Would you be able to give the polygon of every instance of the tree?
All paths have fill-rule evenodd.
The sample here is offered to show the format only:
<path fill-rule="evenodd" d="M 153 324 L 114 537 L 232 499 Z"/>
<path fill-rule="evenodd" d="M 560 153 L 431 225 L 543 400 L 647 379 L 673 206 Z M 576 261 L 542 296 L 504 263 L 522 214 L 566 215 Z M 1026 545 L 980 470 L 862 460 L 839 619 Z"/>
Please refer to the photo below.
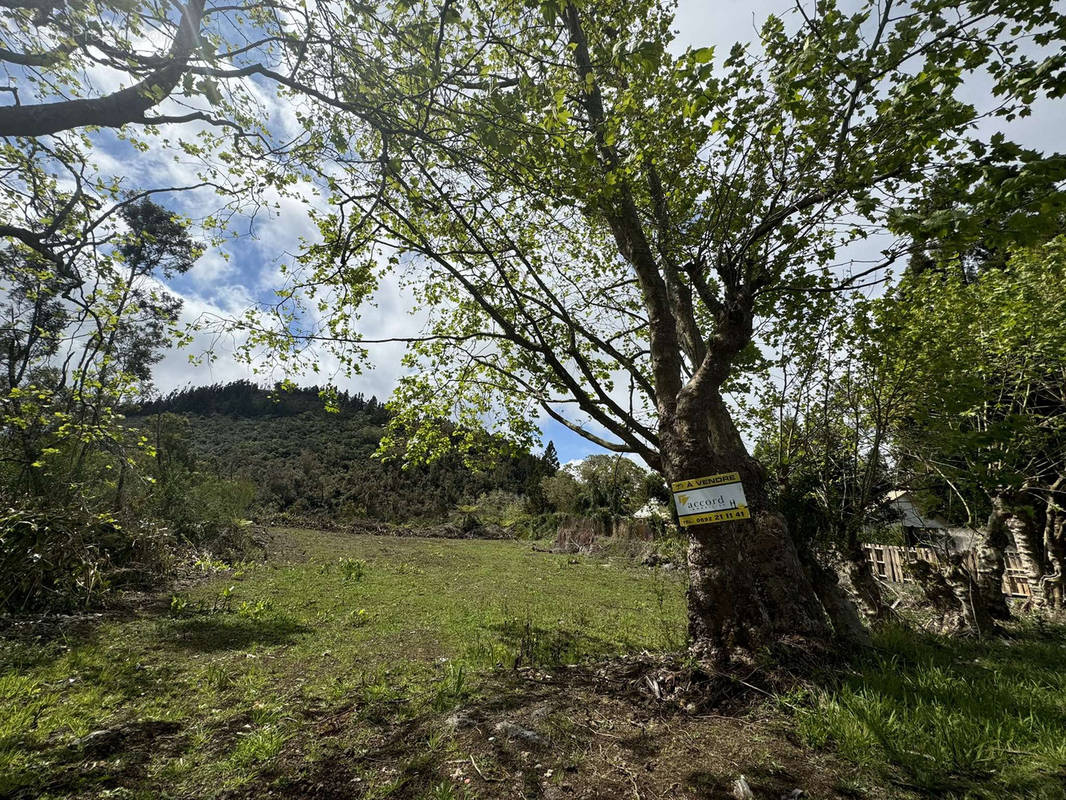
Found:
<path fill-rule="evenodd" d="M 178 217 L 147 199 L 124 207 L 121 217 L 108 229 L 109 248 L 97 250 L 92 258 L 69 265 L 82 279 L 74 286 L 48 261 L 23 250 L 7 249 L 0 264 L 0 291 L 5 298 L 0 359 L 0 418 L 9 446 L 3 456 L 12 475 L 8 487 L 36 493 L 47 486 L 55 493 L 64 482 L 80 482 L 87 460 L 106 450 L 117 456 L 120 477 L 115 496 L 121 500 L 126 466 L 124 433 L 117 416 L 119 407 L 149 390 L 151 365 L 158 361 L 178 318 L 181 302 L 161 288 L 157 280 L 190 270 L 201 250 Z"/>
<path fill-rule="evenodd" d="M 163 570 L 168 555 L 187 531 L 196 532 L 199 545 L 229 544 L 247 543 L 247 532 L 234 523 L 237 504 L 210 506 L 191 497 L 191 469 L 175 470 L 174 436 L 150 436 L 125 424 L 121 410 L 149 388 L 151 368 L 170 339 L 181 303 L 161 287 L 161 278 L 190 269 L 200 249 L 179 217 L 147 200 L 129 205 L 99 233 L 107 244 L 58 270 L 53 262 L 26 248 L 8 247 L 0 251 L 0 497 L 7 511 L 0 521 L 0 560 L 13 581 L 0 595 L 0 605 L 7 609 L 68 608 L 90 602 L 107 587 L 106 575 L 114 568 L 135 563 L 145 570 Z M 228 491 L 224 479 L 211 482 L 216 495 Z M 168 453 L 153 452 L 154 444 L 165 444 Z"/>
<path fill-rule="evenodd" d="M 554 476 L 559 472 L 560 466 L 554 442 L 549 441 L 541 456 L 533 460 L 524 483 L 523 491 L 527 508 L 534 513 L 541 513 L 547 510 L 549 503 L 544 491 L 544 481 Z"/>
<path fill-rule="evenodd" d="M 135 476 L 150 480 L 142 459 L 151 444 L 122 425 L 118 409 L 146 388 L 161 346 L 181 338 L 173 327 L 180 304 L 156 283 L 169 272 L 187 269 L 196 251 L 184 223 L 152 201 L 161 194 L 200 190 L 222 194 L 223 211 L 258 210 L 267 194 L 285 193 L 298 176 L 277 167 L 291 148 L 270 140 L 262 88 L 282 86 L 289 61 L 300 61 L 299 41 L 319 38 L 311 14 L 261 3 L 65 2 L 14 0 L 0 5 L 3 37 L 0 53 L 11 103 L 0 107 L 0 333 L 3 374 L 0 380 L 0 490 L 14 509 L 3 521 L 0 549 L 5 568 L 21 571 L 20 604 L 52 582 L 88 596 L 98 588 L 95 577 L 118 543 L 127 550 L 155 550 L 156 566 L 163 553 L 160 532 L 144 502 L 118 526 L 113 515 L 122 513 Z M 159 170 L 146 151 L 156 156 L 179 154 L 190 169 Z M 186 498 L 178 506 L 204 530 L 210 530 L 199 504 Z M 225 228 L 225 215 L 214 218 L 201 202 L 202 226 L 207 235 Z M 188 176 L 131 187 L 129 177 L 160 174 Z M 122 163 L 115 175 L 101 165 Z"/>
<path fill-rule="evenodd" d="M 749 411 L 757 437 L 756 454 L 769 470 L 774 498 L 783 510 L 795 538 L 830 561 L 842 560 L 851 584 L 868 614 L 879 622 L 892 616 L 862 546 L 862 535 L 868 526 L 890 522 L 891 512 L 886 503 L 888 490 L 895 488 L 887 461 L 893 427 L 903 412 L 909 376 L 904 362 L 883 354 L 883 342 L 871 336 L 867 303 L 860 301 L 841 305 L 832 313 L 816 314 L 791 326 L 780 341 L 775 367 L 761 384 Z"/>
<path fill-rule="evenodd" d="M 328 32 L 318 24 L 315 8 L 286 8 L 258 1 L 217 4 L 206 0 L 80 3 L 45 0 L 8 0 L 0 8 L 4 37 L 0 52 L 11 102 L 0 107 L 0 238 L 49 262 L 73 291 L 83 283 L 75 265 L 96 248 L 108 246 L 106 232 L 125 207 L 160 194 L 198 191 L 221 194 L 217 209 L 201 206 L 204 230 L 221 236 L 232 213 L 258 211 L 267 201 L 290 190 L 300 177 L 290 155 L 308 142 L 285 140 L 284 120 L 271 119 L 263 91 L 287 92 L 291 109 L 298 110 L 301 87 L 290 75 L 310 42 L 328 43 Z M 109 174 L 93 150 L 101 147 L 122 164 L 132 161 L 142 167 Z M 130 174 L 159 174 L 186 174 L 185 178 L 130 186 Z M 179 156 L 189 168 L 158 170 L 167 155 Z M 335 97 L 333 101 L 354 112 L 358 107 Z"/>
<path fill-rule="evenodd" d="M 761 51 L 737 45 L 718 66 L 709 47 L 670 55 L 670 9 L 652 0 L 483 4 L 464 8 L 445 2 L 433 20 L 430 3 L 405 1 L 346 11 L 328 51 L 309 47 L 308 63 L 332 65 L 300 78 L 327 97 L 348 96 L 378 110 L 373 117 L 349 114 L 326 102 L 309 122 L 320 140 L 346 143 L 348 155 L 325 177 L 334 211 L 319 218 L 324 241 L 306 252 L 293 288 L 309 287 L 330 312 L 322 328 L 305 329 L 293 290 L 286 290 L 281 326 L 259 331 L 259 342 L 285 350 L 321 336 L 342 344 L 341 355 L 358 357 L 357 306 L 386 267 L 402 264 L 418 303 L 435 310 L 429 329 L 411 348 L 408 364 L 419 369 L 402 383 L 392 407 L 421 455 L 447 442 L 421 423 L 447 417 L 479 424 L 490 417 L 521 439 L 534 435 L 534 415 L 543 413 L 611 451 L 634 453 L 672 481 L 737 471 L 751 510 L 751 520 L 689 527 L 689 631 L 694 653 L 716 659 L 789 641 L 823 642 L 829 626 L 783 521 L 768 499 L 763 471 L 741 440 L 725 397 L 754 359 L 753 338 L 761 320 L 805 309 L 805 291 L 826 292 L 857 284 L 881 263 L 841 276 L 831 269 L 841 247 L 887 225 L 927 192 L 933 173 L 974 160 L 973 126 L 983 112 L 959 98 L 966 77 L 985 66 L 1007 95 L 992 113 L 1018 113 L 1030 98 L 1011 93 L 1013 70 L 1032 63 L 1016 46 L 1024 34 L 1052 42 L 1064 25 L 1053 4 L 869 3 L 850 15 L 825 2 L 811 16 L 800 6 L 792 23 L 771 16 L 761 31 Z"/>
<path fill-rule="evenodd" d="M 46 268 L 36 268 L 20 258 L 22 254 L 10 248 L 0 251 L 0 279 L 5 287 L 0 313 L 2 317 L 2 338 L 0 342 L 0 361 L 4 368 L 0 377 L 4 390 L 10 390 L 19 387 L 33 370 L 46 364 L 58 352 L 63 331 L 69 323 L 69 313 L 64 307 L 55 275 Z"/>
<path fill-rule="evenodd" d="M 553 474 L 560 469 L 560 464 L 557 451 L 553 441 L 549 441 L 548 445 L 545 448 L 540 460 L 541 462 L 543 471 L 548 474 Z"/>
<path fill-rule="evenodd" d="M 578 478 L 571 469 L 565 468 L 560 470 L 554 475 L 544 478 L 542 482 L 542 490 L 546 501 L 555 511 L 565 514 L 580 514 L 583 510 L 583 487 Z"/>
<path fill-rule="evenodd" d="M 583 460 L 577 470 L 586 488 L 590 509 L 602 509 L 615 516 L 622 516 L 633 512 L 648 500 L 644 493 L 645 485 L 645 471 L 633 461 L 622 456 L 590 455 Z"/>
<path fill-rule="evenodd" d="M 963 600 L 976 616 L 975 626 L 985 627 L 1008 614 L 1001 590 L 1004 548 L 1013 540 L 1026 565 L 1036 603 L 1062 604 L 1062 504 L 1066 470 L 1066 398 L 1063 378 L 1066 373 L 1066 245 L 1061 236 L 1041 246 L 1017 249 L 1008 257 L 969 271 L 926 267 L 907 276 L 893 294 L 878 303 L 879 337 L 883 349 L 911 373 L 905 408 L 892 433 L 900 462 L 910 465 L 916 479 L 953 494 L 965 508 L 965 522 L 976 528 L 986 519 L 977 540 L 978 570 Z"/>
<path fill-rule="evenodd" d="M 633 461 L 622 456 L 594 454 L 584 458 L 580 463 L 570 465 L 543 480 L 542 484 L 546 498 L 557 510 L 564 513 L 592 515 L 603 514 L 615 517 L 628 516 L 645 504 L 658 481 L 649 479 L 648 473 Z"/>

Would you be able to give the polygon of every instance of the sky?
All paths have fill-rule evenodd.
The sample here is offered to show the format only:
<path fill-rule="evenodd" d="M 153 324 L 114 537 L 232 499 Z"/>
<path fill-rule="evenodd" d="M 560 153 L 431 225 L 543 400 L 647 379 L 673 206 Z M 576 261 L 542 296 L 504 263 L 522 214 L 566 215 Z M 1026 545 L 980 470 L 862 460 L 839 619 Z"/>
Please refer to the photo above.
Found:
<path fill-rule="evenodd" d="M 202 314 L 237 316 L 253 302 L 270 299 L 272 289 L 278 287 L 280 266 L 300 249 L 302 240 L 314 238 L 315 228 L 302 204 L 293 199 L 283 199 L 275 214 L 260 214 L 253 220 L 239 220 L 240 237 L 224 247 L 209 249 L 191 272 L 172 283 L 170 288 L 184 298 L 186 319 L 192 320 Z M 792 4 L 766 0 L 680 0 L 677 13 L 675 50 L 713 45 L 719 58 L 725 55 L 734 42 L 755 40 L 760 23 L 770 12 L 784 13 Z M 259 375 L 234 358 L 232 342 L 201 334 L 192 348 L 168 352 L 155 370 L 155 384 L 162 393 L 185 386 L 248 378 L 266 382 L 283 376 L 263 363 Z M 394 280 L 387 280 L 378 294 L 377 308 L 364 314 L 363 327 L 366 338 L 382 338 L 418 334 L 422 319 Z M 387 399 L 401 371 L 402 345 L 380 345 L 373 348 L 371 359 L 377 366 L 353 378 L 336 377 L 339 388 Z M 1014 122 L 1007 132 L 1016 141 L 1042 150 L 1056 150 L 1066 126 L 1066 103 L 1043 104 L 1032 117 Z M 542 422 L 543 442 L 554 441 L 562 463 L 601 450 L 552 420 Z M 119 173 L 125 164 L 145 162 L 122 159 L 121 147 L 117 145 L 98 151 L 103 159 L 113 159 Z M 335 365 L 326 357 L 319 375 L 309 375 L 299 383 L 320 383 L 334 374 Z M 189 364 L 189 357 L 212 345 L 216 358 L 197 365 Z M 278 118 L 285 119 L 287 110 L 268 98 L 263 100 Z M 154 166 L 170 171 L 178 178 L 183 178 L 181 165 Z M 979 85 L 973 89 L 976 98 L 988 92 Z M 202 198 L 184 203 L 208 202 Z"/>

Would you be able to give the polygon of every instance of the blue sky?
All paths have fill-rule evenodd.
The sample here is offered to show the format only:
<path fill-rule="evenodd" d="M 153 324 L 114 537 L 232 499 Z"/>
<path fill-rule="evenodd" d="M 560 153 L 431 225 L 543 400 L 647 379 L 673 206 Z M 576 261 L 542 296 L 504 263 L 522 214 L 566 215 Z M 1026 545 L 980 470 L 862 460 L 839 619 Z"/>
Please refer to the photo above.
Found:
<path fill-rule="evenodd" d="M 263 213 L 252 219 L 238 219 L 233 227 L 243 235 L 223 247 L 210 249 L 190 273 L 174 281 L 170 287 L 184 298 L 188 320 L 202 314 L 237 315 L 255 301 L 270 301 L 272 289 L 278 285 L 278 267 L 300 249 L 301 237 L 314 237 L 315 230 L 300 203 L 290 198 L 275 213 Z M 720 58 L 734 42 L 752 40 L 767 13 L 787 11 L 791 2 L 719 0 L 682 0 L 678 5 L 676 49 L 714 45 Z M 203 334 L 191 350 L 168 353 L 156 370 L 155 383 L 163 393 L 177 387 L 246 378 L 268 381 L 282 376 L 267 364 L 259 365 L 267 370 L 259 376 L 233 358 L 232 343 Z M 419 313 L 411 314 L 408 299 L 394 281 L 386 280 L 378 299 L 378 309 L 363 316 L 367 339 L 416 334 L 421 326 Z M 189 180 L 195 165 L 161 161 L 145 171 L 145 154 L 128 159 L 128 146 L 112 141 L 100 149 L 101 171 L 120 174 L 127 165 L 138 164 L 138 172 L 126 175 L 131 186 L 158 178 L 160 171 L 173 180 Z M 1040 149 L 1054 150 L 1066 125 L 1066 103 L 1039 106 L 1034 117 L 1014 122 L 1007 131 L 1010 138 Z M 386 399 L 398 376 L 402 348 L 397 345 L 376 346 L 371 355 L 376 367 L 350 379 L 338 378 L 341 388 Z M 544 442 L 554 441 L 563 463 L 602 450 L 550 419 L 543 424 Z M 194 217 L 212 205 L 212 196 L 201 194 L 178 199 L 178 209 Z M 212 344 L 218 358 L 211 363 L 190 365 L 187 357 Z M 328 357 L 319 376 L 309 375 L 301 383 L 321 383 L 335 373 Z M 287 109 L 275 106 L 274 111 L 284 118 Z M 972 90 L 978 97 L 983 91 L 980 85 Z"/>

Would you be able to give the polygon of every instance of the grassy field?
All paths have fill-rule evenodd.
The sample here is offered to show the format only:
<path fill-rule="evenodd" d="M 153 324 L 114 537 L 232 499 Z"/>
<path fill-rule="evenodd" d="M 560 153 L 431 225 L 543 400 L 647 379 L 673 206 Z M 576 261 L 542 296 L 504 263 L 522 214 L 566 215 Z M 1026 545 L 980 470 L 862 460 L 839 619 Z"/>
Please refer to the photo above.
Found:
<path fill-rule="evenodd" d="M 398 699 L 442 708 L 466 691 L 472 674 L 491 668 L 566 663 L 640 649 L 674 648 L 682 639 L 683 586 L 676 576 L 589 559 L 539 553 L 515 543 L 363 537 L 293 530 L 276 534 L 275 555 L 267 564 L 247 565 L 148 604 L 126 618 L 93 620 L 40 637 L 13 638 L 4 643 L 0 686 L 0 795 L 63 796 L 140 787 L 150 796 L 161 787 L 198 798 L 247 783 L 299 735 L 308 719 L 345 704 L 388 706 Z M 295 742 L 313 760 L 315 742 Z"/>
<path fill-rule="evenodd" d="M 9 624 L 0 643 L 0 797 L 263 797 L 456 798 L 541 797 L 728 798 L 738 775 L 745 774 L 760 798 L 773 798 L 802 787 L 809 797 L 1066 797 L 1066 652 L 1061 628 L 1029 626 L 1011 640 L 945 645 L 935 639 L 892 631 L 881 635 L 878 649 L 849 672 L 807 682 L 789 694 L 725 711 L 656 703 L 647 688 L 647 653 L 674 651 L 683 643 L 684 582 L 678 573 L 636 566 L 626 560 L 546 554 L 519 542 L 409 539 L 278 530 L 266 562 L 232 567 L 204 564 L 204 579 L 97 616 Z"/>

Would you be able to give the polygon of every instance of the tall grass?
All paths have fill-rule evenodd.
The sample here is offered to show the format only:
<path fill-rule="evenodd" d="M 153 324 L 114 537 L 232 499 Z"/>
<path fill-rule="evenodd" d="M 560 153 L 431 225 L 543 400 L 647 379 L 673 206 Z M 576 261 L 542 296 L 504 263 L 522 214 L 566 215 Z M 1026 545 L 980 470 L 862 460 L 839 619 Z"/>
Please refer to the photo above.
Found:
<path fill-rule="evenodd" d="M 796 713 L 799 734 L 811 746 L 831 746 L 854 763 L 881 771 L 886 779 L 923 796 L 950 798 L 1065 798 L 1066 792 L 1066 637 L 1062 630 L 1024 624 L 1009 638 L 984 641 L 943 639 L 895 628 L 877 634 L 875 652 L 857 663 L 854 670 L 829 685 L 813 689 Z"/>

